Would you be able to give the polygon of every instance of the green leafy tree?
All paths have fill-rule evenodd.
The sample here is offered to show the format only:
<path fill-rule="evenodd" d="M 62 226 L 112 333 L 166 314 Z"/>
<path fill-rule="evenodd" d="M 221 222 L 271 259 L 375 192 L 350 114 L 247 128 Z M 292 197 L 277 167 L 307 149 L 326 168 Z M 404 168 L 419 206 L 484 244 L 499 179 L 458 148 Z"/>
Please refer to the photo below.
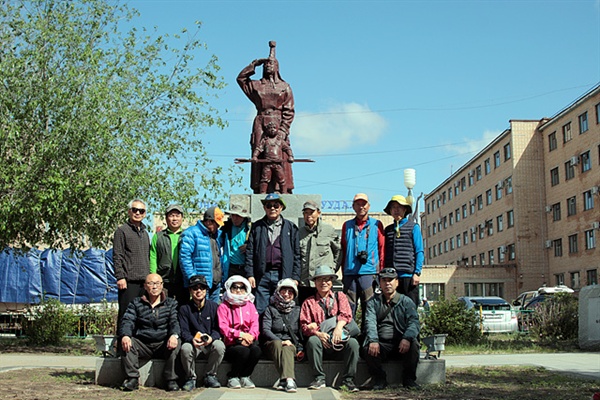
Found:
<path fill-rule="evenodd" d="M 132 21 L 140 14 L 119 2 L 88 0 L 68 1 L 50 0 L 28 1 L 0 0 L 0 231 L 0 246 L 15 245 L 27 248 L 42 243 L 50 246 L 95 247 L 107 246 L 116 226 L 124 221 L 126 204 L 138 196 L 160 211 L 168 202 L 176 201 L 193 210 L 203 200 L 216 201 L 224 199 L 224 183 L 237 184 L 239 179 L 233 171 L 214 168 L 201 139 L 206 128 L 211 126 L 224 127 L 225 123 L 209 102 L 224 85 L 215 56 L 205 55 L 206 45 L 198 39 L 199 22 L 192 33 L 184 29 L 176 35 L 159 34 L 157 28 L 149 31 L 133 27 Z"/>

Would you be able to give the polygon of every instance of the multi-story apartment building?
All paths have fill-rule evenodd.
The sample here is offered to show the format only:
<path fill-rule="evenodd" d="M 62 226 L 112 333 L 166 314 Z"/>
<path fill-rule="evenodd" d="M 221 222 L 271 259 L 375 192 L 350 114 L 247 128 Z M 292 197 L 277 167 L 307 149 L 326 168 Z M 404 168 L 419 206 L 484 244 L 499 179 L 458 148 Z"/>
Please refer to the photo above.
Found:
<path fill-rule="evenodd" d="M 510 120 L 510 127 L 425 197 L 425 211 L 421 217 L 425 246 L 426 268 L 422 278 L 425 295 L 440 293 L 463 295 L 498 295 L 510 299 L 525 290 L 533 290 L 543 285 L 565 284 L 577 289 L 583 286 L 598 283 L 597 274 L 600 267 L 600 252 L 595 241 L 599 231 L 600 207 L 600 84 L 552 118 L 539 120 Z"/>

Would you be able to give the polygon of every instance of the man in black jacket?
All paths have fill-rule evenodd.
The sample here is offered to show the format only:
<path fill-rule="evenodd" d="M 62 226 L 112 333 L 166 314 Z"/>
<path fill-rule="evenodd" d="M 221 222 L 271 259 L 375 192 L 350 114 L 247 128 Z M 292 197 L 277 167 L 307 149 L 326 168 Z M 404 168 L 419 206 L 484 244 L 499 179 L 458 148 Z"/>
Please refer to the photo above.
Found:
<path fill-rule="evenodd" d="M 207 368 L 204 383 L 207 388 L 217 388 L 221 386 L 217 378 L 217 370 L 225 355 L 225 346 L 221 338 L 217 318 L 217 304 L 207 298 L 208 285 L 205 277 L 201 275 L 195 275 L 190 278 L 188 288 L 192 299 L 187 303 L 180 306 L 179 313 L 179 321 L 181 329 L 182 343 L 180 357 L 186 379 L 183 389 L 191 392 L 196 386 L 197 375 L 195 369 L 195 359 L 201 356 L 208 358 Z"/>
<path fill-rule="evenodd" d="M 144 282 L 145 292 L 141 297 L 135 298 L 128 306 L 122 319 L 119 332 L 121 340 L 121 362 L 126 378 L 123 384 L 123 390 L 130 391 L 138 389 L 139 383 L 139 359 L 164 358 L 166 361 L 163 373 L 166 383 L 166 391 L 178 391 L 179 387 L 176 382 L 175 364 L 180 348 L 180 328 L 177 316 L 177 301 L 167 297 L 163 289 L 163 280 L 159 274 L 148 274 Z"/>
<path fill-rule="evenodd" d="M 281 217 L 281 213 L 286 207 L 284 201 L 278 193 L 270 193 L 261 201 L 265 211 L 265 216 L 253 224 L 246 250 L 246 263 L 245 270 L 247 279 L 255 290 L 255 303 L 258 313 L 262 314 L 268 305 L 270 296 L 274 293 L 277 284 L 281 279 L 290 278 L 295 280 L 297 285 L 300 278 L 300 257 L 299 234 L 297 226 L 292 222 Z"/>

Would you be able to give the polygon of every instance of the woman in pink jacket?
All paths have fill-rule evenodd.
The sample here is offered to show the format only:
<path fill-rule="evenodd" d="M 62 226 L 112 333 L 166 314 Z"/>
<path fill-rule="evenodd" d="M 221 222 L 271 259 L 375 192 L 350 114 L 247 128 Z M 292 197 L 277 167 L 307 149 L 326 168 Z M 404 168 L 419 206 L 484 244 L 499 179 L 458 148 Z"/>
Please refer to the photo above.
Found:
<path fill-rule="evenodd" d="M 240 275 L 233 275 L 225 283 L 225 292 L 222 303 L 218 307 L 217 312 L 219 327 L 226 347 L 225 358 L 232 363 L 232 368 L 228 375 L 228 387 L 236 389 L 243 388 L 254 388 L 255 386 L 250 377 L 261 356 L 261 350 L 258 344 L 259 328 L 259 320 L 257 311 L 253 303 L 254 297 L 251 293 L 251 287 L 249 281 Z"/>

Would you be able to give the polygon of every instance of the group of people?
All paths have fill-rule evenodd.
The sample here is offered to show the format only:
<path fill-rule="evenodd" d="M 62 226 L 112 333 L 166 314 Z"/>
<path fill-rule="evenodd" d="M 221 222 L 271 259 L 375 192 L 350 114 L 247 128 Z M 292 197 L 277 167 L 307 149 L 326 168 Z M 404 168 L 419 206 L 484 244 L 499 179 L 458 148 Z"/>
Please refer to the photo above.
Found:
<path fill-rule="evenodd" d="M 359 390 L 354 381 L 359 354 L 368 362 L 372 389 L 386 388 L 387 380 L 381 363 L 389 358 L 400 358 L 403 362 L 403 386 L 416 388 L 416 372 L 419 356 L 418 284 L 423 262 L 422 238 L 419 226 L 406 217 L 412 212 L 411 206 L 402 195 L 393 196 L 384 209 L 395 221 L 384 229 L 382 222 L 368 216 L 369 202 L 366 194 L 358 193 L 353 200 L 354 218 L 344 223 L 340 237 L 333 227 L 323 222 L 319 205 L 309 200 L 303 206 L 304 225 L 300 228 L 280 215 L 287 205 L 278 193 L 270 193 L 263 199 L 264 217 L 252 223 L 244 206 L 233 204 L 225 213 L 217 207 L 210 207 L 197 224 L 182 231 L 184 211 L 178 204 L 166 208 L 167 227 L 149 239 L 143 221 L 147 207 L 141 199 L 132 201 L 128 208 L 129 221 L 115 231 L 113 256 L 119 294 L 119 344 L 123 370 L 126 376 L 123 390 L 138 389 L 140 359 L 159 357 L 166 359 L 164 374 L 167 391 L 180 390 L 175 368 L 178 359 L 183 367 L 183 390 L 193 390 L 196 386 L 195 359 L 205 356 L 208 360 L 204 380 L 205 387 L 221 387 L 216 372 L 223 359 L 232 361 L 226 385 L 232 388 L 254 388 L 250 375 L 263 355 L 273 360 L 281 379 L 276 389 L 289 392 L 297 391 L 293 364 L 307 357 L 315 377 L 309 388 L 317 390 L 327 385 L 322 358 L 343 358 L 344 370 L 339 386 L 351 391 Z M 339 269 L 342 275 L 343 292 L 332 291 Z M 362 310 L 362 321 L 354 321 L 359 302 Z"/>

